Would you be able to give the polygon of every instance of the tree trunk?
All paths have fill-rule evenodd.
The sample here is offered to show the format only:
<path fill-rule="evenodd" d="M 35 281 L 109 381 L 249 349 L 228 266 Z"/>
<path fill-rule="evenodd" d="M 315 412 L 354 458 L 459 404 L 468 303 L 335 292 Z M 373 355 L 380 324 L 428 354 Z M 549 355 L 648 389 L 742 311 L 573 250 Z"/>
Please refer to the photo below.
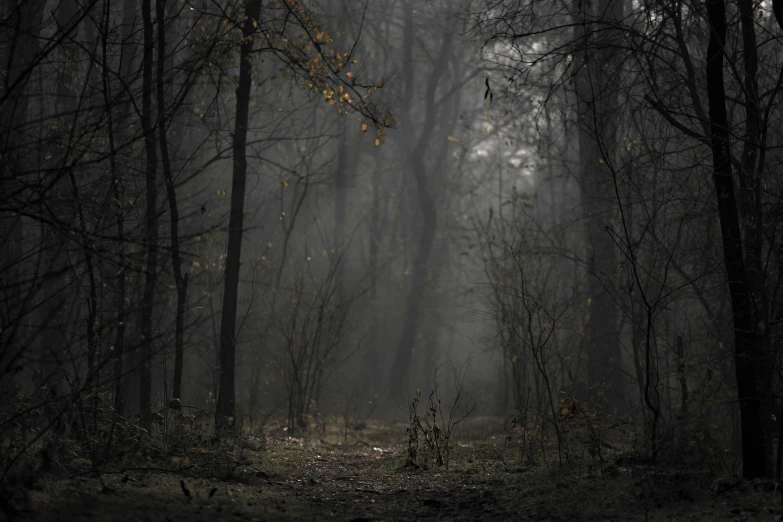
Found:
<path fill-rule="evenodd" d="M 6 26 L 0 29 L 5 37 L 0 44 L 0 58 L 7 73 L 0 78 L 0 206 L 13 210 L 21 205 L 24 183 L 20 178 L 25 169 L 25 154 L 22 148 L 26 145 L 21 139 L 26 124 L 29 101 L 28 89 L 31 66 L 35 58 L 45 4 L 45 0 L 11 1 L 2 7 Z M 23 224 L 19 213 L 12 211 L 0 212 L 0 287 L 5 288 L 5 299 L 0 317 L 0 377 L 11 369 L 21 352 L 10 351 L 11 342 L 25 313 L 20 307 L 21 297 L 17 286 L 18 262 L 22 255 Z"/>
<path fill-rule="evenodd" d="M 125 416 L 124 377 L 123 373 L 125 364 L 125 336 L 127 317 L 126 309 L 127 283 L 126 270 L 128 261 L 125 246 L 125 222 L 124 175 L 118 170 L 116 165 L 117 149 L 114 139 L 113 123 L 109 110 L 113 103 L 109 68 L 102 67 L 104 99 L 109 117 L 109 126 L 110 162 L 114 185 L 113 193 L 118 205 L 116 221 L 117 231 L 117 260 L 119 268 L 117 279 L 117 290 L 115 306 L 117 317 L 117 325 L 114 352 L 114 406 L 118 415 Z M 134 18 L 136 14 L 137 0 L 124 0 L 123 8 L 120 77 L 126 85 L 130 84 L 130 73 L 132 71 L 137 47 L 130 42 L 134 31 Z M 122 107 L 117 128 L 117 136 L 121 145 L 127 138 L 127 124 L 129 104 L 125 103 Z M 107 63 L 110 13 L 106 12 L 102 40 L 104 63 Z"/>
<path fill-rule="evenodd" d="M 345 227 L 347 208 L 347 172 L 349 169 L 349 155 L 350 153 L 347 141 L 348 137 L 348 126 L 345 117 L 342 123 L 342 127 L 339 139 L 337 169 L 335 175 L 335 216 L 334 241 L 336 249 L 342 249 L 346 248 L 345 241 Z M 338 268 L 338 295 L 341 300 L 343 297 L 343 275 L 349 273 L 346 266 Z M 346 263 L 346 256 L 343 256 L 343 263 Z"/>
<path fill-rule="evenodd" d="M 378 272 L 380 249 L 380 243 L 382 239 L 382 232 L 385 228 L 386 208 L 381 198 L 380 153 L 376 154 L 375 171 L 372 177 L 373 191 L 373 204 L 371 208 L 371 215 L 368 225 L 369 257 L 368 265 L 369 297 L 371 319 L 371 328 L 369 334 L 368 346 L 365 352 L 367 371 L 365 377 L 367 387 L 374 395 L 381 393 L 379 377 L 379 345 L 382 339 L 381 330 L 383 324 L 378 296 Z"/>
<path fill-rule="evenodd" d="M 115 341 L 112 352 L 114 371 L 114 406 L 116 414 L 124 416 L 124 407 L 122 389 L 122 360 L 124 349 L 126 280 L 125 275 L 124 216 L 122 182 L 117 166 L 117 151 L 115 139 L 110 73 L 109 67 L 102 67 L 101 72 L 101 86 L 105 110 L 107 115 L 107 135 L 110 154 L 109 158 L 112 187 L 114 197 L 117 203 L 116 215 L 117 235 L 117 261 L 118 265 L 117 286 L 117 294 L 115 303 L 116 313 L 116 322 Z M 108 63 L 108 44 L 110 12 L 107 6 L 103 15 L 100 33 L 102 58 L 103 63 Z"/>
<path fill-rule="evenodd" d="M 42 239 L 45 256 L 48 260 L 48 270 L 44 277 L 40 298 L 43 303 L 39 313 L 41 329 L 40 348 L 43 375 L 52 398 L 58 394 L 57 385 L 60 380 L 60 365 L 52 355 L 67 342 L 63 335 L 67 328 L 62 322 L 63 315 L 61 293 L 66 290 L 68 263 L 66 250 L 69 244 L 67 231 L 55 225 L 43 224 L 41 228 L 44 235 Z M 58 50 L 59 66 L 57 74 L 55 112 L 58 121 L 51 132 L 49 154 L 51 161 L 49 167 L 51 174 L 45 181 L 47 185 L 47 205 L 57 217 L 67 222 L 73 214 L 70 202 L 79 205 L 77 201 L 68 201 L 70 191 L 67 186 L 66 172 L 69 152 L 71 148 L 68 143 L 69 133 L 68 129 L 75 125 L 75 91 L 76 79 L 74 73 L 77 47 L 65 39 Z M 55 19 L 60 31 L 76 31 L 73 27 L 76 10 L 73 0 L 62 0 L 57 7 Z"/>
<path fill-rule="evenodd" d="M 615 244 L 605 228 L 610 226 L 614 208 L 607 176 L 604 155 L 611 155 L 616 137 L 607 121 L 617 116 L 612 113 L 617 104 L 617 97 L 611 84 L 613 72 L 612 50 L 603 47 L 604 43 L 595 42 L 596 34 L 590 23 L 596 15 L 617 20 L 622 19 L 623 5 L 622 0 L 601 0 L 595 12 L 591 11 L 590 2 L 584 1 L 580 15 L 582 23 L 579 36 L 580 48 L 577 53 L 576 90 L 578 105 L 580 164 L 580 177 L 588 276 L 587 283 L 588 288 L 587 301 L 589 318 L 585 328 L 585 348 L 588 359 L 588 386 L 607 386 L 604 390 L 610 408 L 623 406 L 624 386 L 619 369 L 622 364 L 617 324 L 617 308 L 611 293 L 616 263 Z"/>
<path fill-rule="evenodd" d="M 707 0 L 706 4 L 710 31 L 710 37 L 707 52 L 707 86 L 713 162 L 713 180 L 715 187 L 722 240 L 724 260 L 730 293 L 735 343 L 735 370 L 741 421 L 743 476 L 748 479 L 764 477 L 768 468 L 765 456 L 763 426 L 761 416 L 761 398 L 755 378 L 763 364 L 764 335 L 759 331 L 758 323 L 744 258 L 739 215 L 733 180 L 723 72 L 726 37 L 726 14 L 724 0 Z"/>
<path fill-rule="evenodd" d="M 387 389 L 395 403 L 402 404 L 407 403 L 406 388 L 422 311 L 422 302 L 426 294 L 430 253 L 434 243 L 437 223 L 437 212 L 428 174 L 425 155 L 437 124 L 439 112 L 436 105 L 435 96 L 440 80 L 445 76 L 453 35 L 445 28 L 439 55 L 436 60 L 434 69 L 430 75 L 425 94 L 424 121 L 417 141 L 413 135 L 416 124 L 411 114 L 405 115 L 405 135 L 402 140 L 408 157 L 408 163 L 415 181 L 420 215 L 420 228 L 417 248 L 414 254 L 410 291 L 407 301 L 405 318 L 391 371 L 389 384 Z M 404 52 L 405 100 L 414 100 L 414 88 L 417 80 L 413 66 L 413 43 L 415 39 L 413 8 L 413 2 L 407 2 L 404 8 L 404 41 L 406 42 Z"/>
<path fill-rule="evenodd" d="M 182 273 L 179 239 L 179 214 L 176 193 L 168 150 L 167 127 L 165 108 L 165 86 L 164 79 L 166 58 L 165 37 L 165 0 L 157 0 L 158 42 L 157 85 L 158 131 L 161 160 L 170 212 L 170 232 L 172 267 L 177 292 L 175 338 L 175 359 L 172 398 L 181 399 L 182 385 L 184 339 L 184 319 L 186 307 L 187 289 L 187 275 Z"/>
<path fill-rule="evenodd" d="M 157 155 L 152 117 L 152 100 L 153 86 L 152 67 L 154 50 L 151 0 L 142 0 L 142 10 L 144 42 L 143 47 L 142 112 L 141 117 L 143 130 L 145 137 L 146 161 L 146 223 L 145 246 L 146 256 L 145 279 L 142 302 L 141 321 L 141 332 L 139 386 L 139 407 L 143 427 L 149 431 L 151 427 L 152 413 L 151 394 L 152 376 L 151 372 L 154 294 L 156 284 L 158 243 L 157 188 Z"/>
<path fill-rule="evenodd" d="M 740 191 L 738 205 L 748 281 L 756 317 L 757 335 L 762 338 L 764 343 L 758 356 L 766 359 L 761 368 L 756 368 L 760 389 L 766 461 L 771 464 L 773 457 L 772 432 L 776 411 L 773 387 L 775 372 L 776 353 L 772 348 L 769 325 L 770 317 L 770 301 L 765 282 L 765 273 L 763 257 L 763 209 L 762 176 L 765 159 L 765 140 L 762 141 L 762 121 L 760 106 L 758 80 L 758 54 L 755 24 L 754 4 L 752 0 L 738 0 L 741 24 L 744 78 L 743 93 L 745 100 L 745 131 L 739 180 Z M 769 467 L 768 475 L 772 476 Z"/>
<path fill-rule="evenodd" d="M 236 321 L 243 221 L 243 216 L 247 169 L 246 146 L 248 128 L 249 104 L 252 80 L 252 65 L 251 55 L 253 48 L 255 27 L 261 11 L 261 0 L 249 0 L 246 5 L 246 17 L 242 28 L 243 38 L 240 50 L 239 78 L 236 93 L 236 117 L 233 141 L 233 168 L 226 265 L 226 272 L 220 336 L 220 389 L 216 409 L 216 423 L 219 429 L 233 427 L 236 421 L 235 394 Z"/>

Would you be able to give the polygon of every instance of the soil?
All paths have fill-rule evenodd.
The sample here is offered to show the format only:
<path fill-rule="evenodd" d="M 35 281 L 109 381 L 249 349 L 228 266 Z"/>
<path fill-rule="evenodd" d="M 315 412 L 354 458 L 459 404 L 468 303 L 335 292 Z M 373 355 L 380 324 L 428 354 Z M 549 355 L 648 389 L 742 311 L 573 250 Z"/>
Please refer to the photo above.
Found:
<path fill-rule="evenodd" d="M 67 478 L 40 476 L 14 496 L 15 520 L 78 521 L 115 520 L 213 522 L 223 520 L 292 521 L 494 520 L 729 520 L 772 521 L 783 520 L 783 504 L 780 490 L 770 483 L 751 483 L 729 477 L 717 478 L 701 473 L 667 470 L 660 467 L 605 464 L 602 473 L 594 459 L 577 466 L 519 465 L 514 452 L 501 442 L 458 444 L 447 469 L 433 465 L 429 470 L 405 466 L 407 453 L 404 431 L 397 426 L 375 436 L 361 434 L 347 442 L 310 441 L 286 437 L 251 438 L 228 448 L 226 441 L 192 448 L 171 457 L 152 452 L 133 466 Z"/>

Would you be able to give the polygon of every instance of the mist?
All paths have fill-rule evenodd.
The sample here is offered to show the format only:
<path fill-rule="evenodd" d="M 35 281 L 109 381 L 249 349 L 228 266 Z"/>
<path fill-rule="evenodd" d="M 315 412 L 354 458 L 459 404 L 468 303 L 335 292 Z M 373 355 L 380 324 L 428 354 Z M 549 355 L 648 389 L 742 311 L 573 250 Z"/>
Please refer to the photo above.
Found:
<path fill-rule="evenodd" d="M 661 516 L 682 498 L 651 502 L 645 488 L 664 493 L 677 473 L 689 474 L 689 499 L 709 503 L 727 491 L 781 478 L 780 395 L 780 151 L 780 19 L 775 2 L 543 2 L 536 0 L 88 0 L 12 0 L 0 6 L 0 408 L 2 481 L 11 493 L 0 498 L 5 515 L 53 518 L 62 508 L 64 485 L 84 475 L 131 504 L 151 497 L 125 484 L 164 483 L 157 516 L 169 512 L 167 495 L 187 498 L 188 509 L 217 509 L 216 492 L 260 481 L 273 492 L 245 498 L 248 517 L 318 520 L 321 511 L 292 498 L 282 484 L 306 482 L 335 517 L 508 519 L 524 516 L 558 519 L 590 518 L 577 506 L 594 498 L 607 480 L 641 490 L 636 499 L 602 512 L 605 517 Z M 517 494 L 549 473 L 553 481 L 537 512 L 525 511 Z M 332 489 L 340 465 L 369 481 L 349 495 Z M 484 498 L 460 504 L 458 491 L 470 483 Z M 573 503 L 556 501 L 563 480 L 577 491 Z M 96 499 L 98 517 L 111 517 L 116 508 Z M 411 497 L 395 503 L 384 496 L 398 489 Z M 760 499 L 748 495 L 733 500 L 744 508 Z M 125 478 L 122 486 L 105 482 L 113 473 Z M 410 485 L 425 476 L 432 489 Z M 488 483 L 465 477 L 486 472 Z"/>

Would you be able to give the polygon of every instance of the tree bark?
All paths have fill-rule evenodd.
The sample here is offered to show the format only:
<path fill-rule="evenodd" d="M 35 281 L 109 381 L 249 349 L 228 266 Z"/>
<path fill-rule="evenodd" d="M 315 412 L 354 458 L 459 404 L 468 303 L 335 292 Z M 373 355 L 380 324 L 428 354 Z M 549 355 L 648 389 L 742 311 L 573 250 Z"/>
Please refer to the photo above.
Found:
<path fill-rule="evenodd" d="M 179 237 L 179 213 L 176 193 L 168 150 L 167 125 L 165 109 L 165 84 L 164 79 L 166 58 L 165 27 L 165 0 L 158 0 L 157 7 L 158 39 L 157 86 L 158 131 L 161 160 L 169 206 L 170 220 L 170 233 L 172 266 L 177 294 L 175 334 L 175 358 L 172 397 L 176 399 L 181 399 L 182 391 L 182 380 L 184 353 L 184 322 L 187 294 L 187 273 L 183 274 L 182 270 Z"/>
<path fill-rule="evenodd" d="M 621 20 L 623 11 L 623 0 L 602 0 L 593 13 L 589 1 L 582 2 L 579 40 L 580 48 L 577 53 L 576 90 L 578 101 L 580 172 L 588 278 L 588 319 L 585 329 L 585 349 L 588 359 L 588 386 L 607 386 L 604 390 L 610 408 L 623 406 L 624 386 L 619 369 L 622 364 L 621 352 L 617 327 L 618 311 L 611 292 L 616 264 L 615 245 L 605 228 L 610 225 L 614 210 L 609 188 L 604 155 L 611 155 L 616 137 L 612 126 L 606 122 L 617 116 L 613 112 L 617 104 L 617 95 L 611 83 L 614 74 L 611 48 L 605 48 L 606 42 L 596 42 L 597 32 L 592 25 L 605 19 Z"/>
<path fill-rule="evenodd" d="M 49 268 L 45 274 L 40 297 L 43 303 L 39 315 L 39 322 L 42 330 L 40 340 L 41 369 L 51 397 L 58 395 L 57 385 L 60 380 L 59 364 L 52 354 L 67 342 L 63 335 L 68 326 L 62 323 L 63 313 L 60 295 L 67 285 L 66 273 L 68 269 L 67 250 L 69 244 L 68 231 L 54 225 L 42 224 L 41 229 L 44 235 L 42 241 Z M 76 80 L 74 73 L 77 47 L 66 38 L 58 49 L 59 67 L 57 74 L 55 112 L 57 119 L 50 137 L 50 151 L 51 163 L 49 167 L 51 175 L 46 177 L 47 206 L 59 217 L 67 222 L 73 214 L 70 202 L 79 205 L 78 201 L 68 201 L 70 192 L 65 174 L 67 170 L 68 154 L 71 148 L 68 142 L 69 130 L 76 122 L 74 111 L 76 104 L 75 88 Z M 73 31 L 74 17 L 76 10 L 73 0 L 62 0 L 57 7 L 55 18 L 59 31 Z"/>
<path fill-rule="evenodd" d="M 763 361 L 764 335 L 760 332 L 744 257 L 739 214 L 732 172 L 727 111 L 723 72 L 726 37 L 726 13 L 724 0 L 706 0 L 710 34 L 707 55 L 707 86 L 713 162 L 713 180 L 715 187 L 722 240 L 724 260 L 730 293 L 735 343 L 735 370 L 741 421 L 743 476 L 749 479 L 765 476 L 767 469 L 761 413 L 761 397 L 755 380 Z"/>
<path fill-rule="evenodd" d="M 124 407 L 122 383 L 122 377 L 125 329 L 125 302 L 126 289 L 125 266 L 125 240 L 122 180 L 117 165 L 117 150 L 115 138 L 114 121 L 112 110 L 113 103 L 109 68 L 104 66 L 101 70 L 101 86 L 105 110 L 107 115 L 107 137 L 110 151 L 109 160 L 113 195 L 116 201 L 117 251 L 118 274 L 117 279 L 117 291 L 115 304 L 116 314 L 115 342 L 112 351 L 114 375 L 114 408 L 117 415 L 124 416 Z M 107 4 L 103 14 L 100 35 L 102 59 L 104 64 L 108 63 L 108 50 L 109 26 L 111 14 Z M 131 4 L 133 0 L 126 0 L 126 5 Z M 124 30 L 129 32 L 129 27 Z"/>
<path fill-rule="evenodd" d="M 741 25 L 744 75 L 743 89 L 745 114 L 745 134 L 741 161 L 739 206 L 741 229 L 748 281 L 756 317 L 757 335 L 763 338 L 762 356 L 766 359 L 762 372 L 756 376 L 760 383 L 760 390 L 766 460 L 771 463 L 773 458 L 772 434 L 776 410 L 773 390 L 776 355 L 771 347 L 770 328 L 770 300 L 765 281 L 766 277 L 763 258 L 763 236 L 764 222 L 762 180 L 765 157 L 765 140 L 762 141 L 762 126 L 758 82 L 758 53 L 755 27 L 754 4 L 752 0 L 738 0 Z"/>
<path fill-rule="evenodd" d="M 154 47 L 151 0 L 142 0 L 143 37 L 142 104 L 141 122 L 145 138 L 146 160 L 146 223 L 145 244 L 146 258 L 144 290 L 142 299 L 141 326 L 139 397 L 140 414 L 143 427 L 149 431 L 151 427 L 152 415 L 151 393 L 152 377 L 151 371 L 154 297 L 157 273 L 158 235 L 157 194 L 157 154 L 155 140 L 155 131 L 152 118 L 152 101 L 153 85 L 152 68 Z"/>
<path fill-rule="evenodd" d="M 236 421 L 235 396 L 236 321 L 243 221 L 244 202 L 246 187 L 247 168 L 246 147 L 248 128 L 249 106 L 252 81 L 252 65 L 251 55 L 253 48 L 255 27 L 260 16 L 261 0 L 249 0 L 246 5 L 246 16 L 242 29 L 243 39 L 240 48 L 239 80 L 236 92 L 236 116 L 233 143 L 233 168 L 226 265 L 226 271 L 221 322 L 220 343 L 220 389 L 216 409 L 216 424 L 221 429 L 233 427 Z"/>
<path fill-rule="evenodd" d="M 45 4 L 45 0 L 11 0 L 3 9 L 6 19 L 6 27 L 0 27 L 0 36 L 4 37 L 0 45 L 0 67 L 7 71 L 0 84 L 0 205 L 6 209 L 14 209 L 21 204 L 25 183 L 20 179 L 25 169 L 24 143 L 20 139 L 27 121 L 29 100 L 28 86 L 32 67 L 36 57 L 37 45 Z M 23 224 L 19 213 L 11 210 L 0 213 L 0 287 L 5 288 L 4 305 L 0 314 L 0 376 L 12 368 L 21 353 L 9 350 L 12 338 L 17 331 L 24 313 L 20 308 L 21 299 L 17 288 L 18 262 L 22 255 Z"/>
<path fill-rule="evenodd" d="M 117 281 L 117 292 L 115 305 L 117 317 L 117 326 L 115 338 L 114 361 L 115 382 L 114 387 L 114 406 L 118 415 L 125 416 L 125 378 L 123 374 L 125 363 L 125 335 L 128 316 L 126 309 L 127 283 L 126 270 L 128 262 L 125 246 L 125 223 L 124 176 L 116 167 L 117 148 L 114 141 L 113 122 L 110 118 L 109 127 L 111 168 L 114 179 L 114 197 L 118 203 L 116 223 L 117 229 L 117 252 L 119 271 Z M 134 17 L 136 16 L 137 0 L 124 0 L 123 7 L 120 76 L 125 85 L 130 85 L 130 74 L 133 68 L 137 48 L 131 41 L 134 30 Z M 122 105 L 117 134 L 120 145 L 126 140 L 129 103 Z M 112 92 L 108 68 L 103 68 L 105 99 L 108 114 L 109 108 L 114 102 L 109 98 Z M 107 63 L 107 54 L 110 13 L 107 12 L 104 28 L 103 43 L 104 63 Z"/>

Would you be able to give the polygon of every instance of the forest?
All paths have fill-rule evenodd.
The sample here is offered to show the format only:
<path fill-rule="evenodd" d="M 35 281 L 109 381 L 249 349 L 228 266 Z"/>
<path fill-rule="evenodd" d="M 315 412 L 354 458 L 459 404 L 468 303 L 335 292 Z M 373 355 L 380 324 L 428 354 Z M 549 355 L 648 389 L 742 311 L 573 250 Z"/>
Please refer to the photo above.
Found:
<path fill-rule="evenodd" d="M 1 0 L 0 5 L 0 520 L 348 520 L 783 520 L 783 175 L 774 174 L 783 160 L 783 0 Z"/>

